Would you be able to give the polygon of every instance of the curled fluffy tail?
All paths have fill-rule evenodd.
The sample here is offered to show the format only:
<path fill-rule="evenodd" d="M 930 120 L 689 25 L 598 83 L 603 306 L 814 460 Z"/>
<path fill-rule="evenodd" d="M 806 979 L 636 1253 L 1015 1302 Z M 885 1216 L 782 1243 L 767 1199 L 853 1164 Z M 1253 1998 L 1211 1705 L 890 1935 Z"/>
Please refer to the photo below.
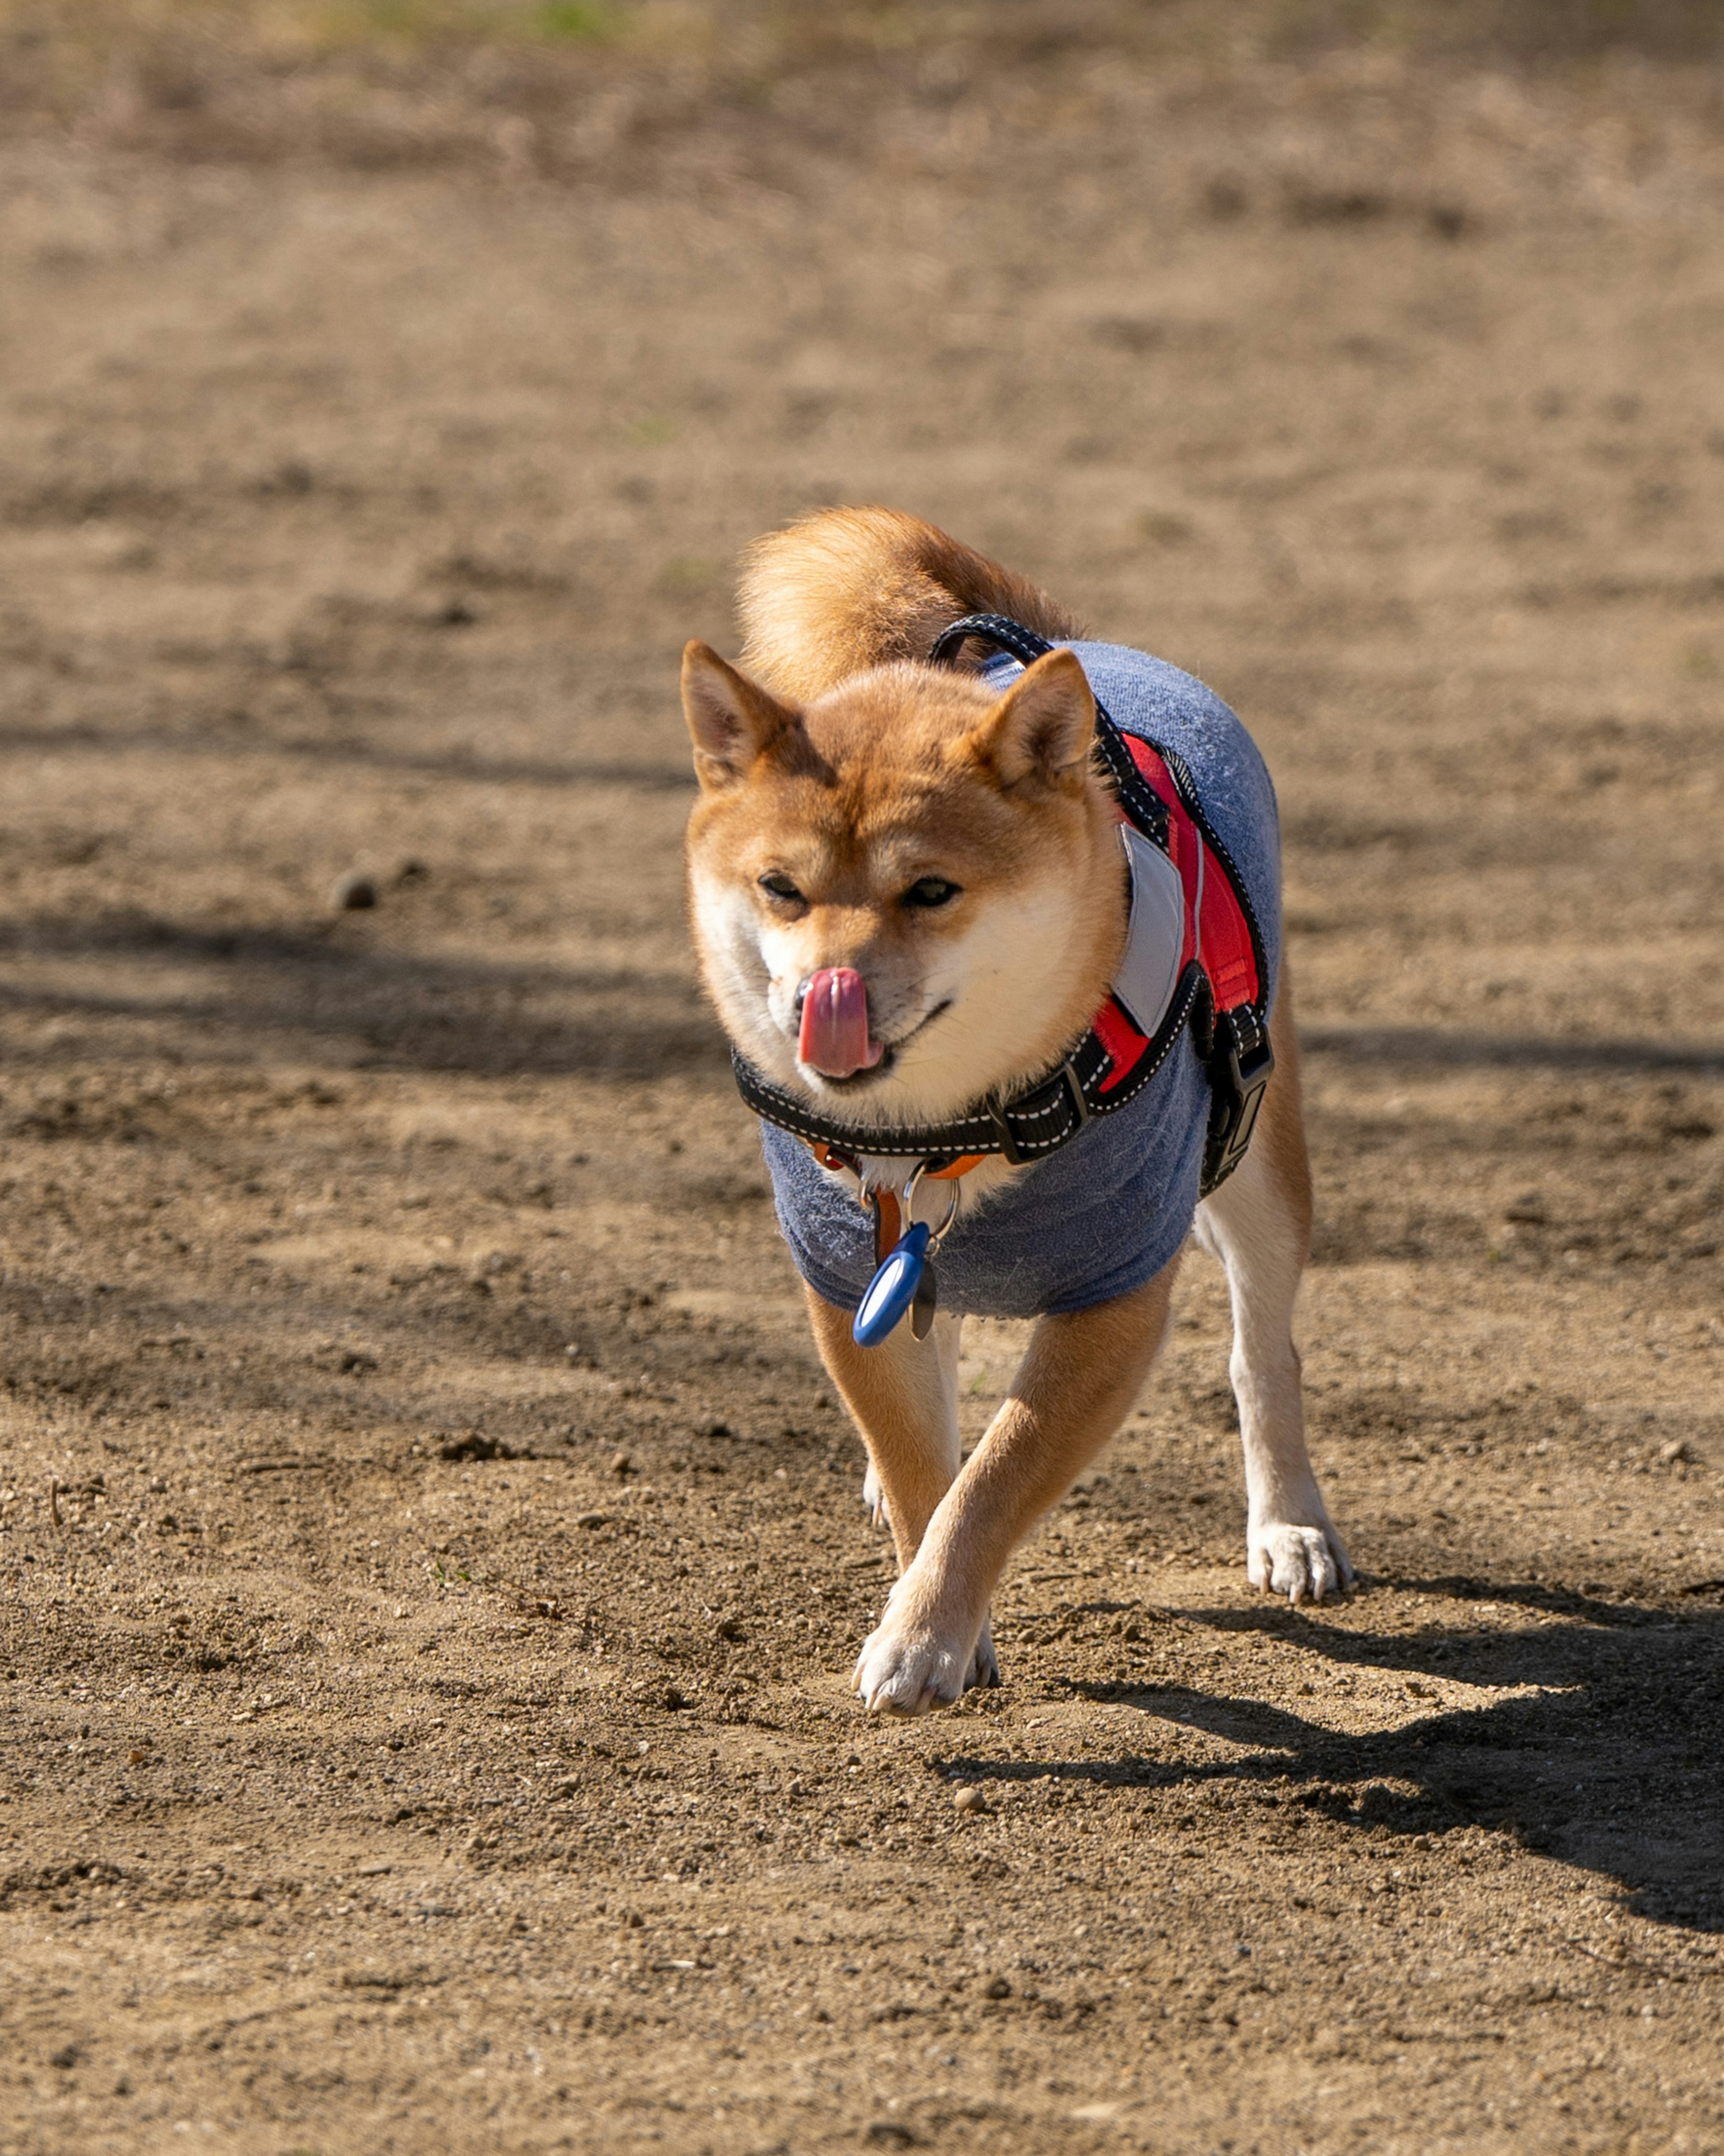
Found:
<path fill-rule="evenodd" d="M 880 506 L 824 510 L 757 542 L 746 556 L 737 603 L 746 638 L 742 664 L 752 675 L 777 695 L 805 702 L 867 669 L 894 661 L 926 660 L 941 630 L 965 614 L 986 611 L 1007 614 L 1053 640 L 1069 639 L 1079 633 L 1075 621 L 1037 588 L 916 517 Z"/>

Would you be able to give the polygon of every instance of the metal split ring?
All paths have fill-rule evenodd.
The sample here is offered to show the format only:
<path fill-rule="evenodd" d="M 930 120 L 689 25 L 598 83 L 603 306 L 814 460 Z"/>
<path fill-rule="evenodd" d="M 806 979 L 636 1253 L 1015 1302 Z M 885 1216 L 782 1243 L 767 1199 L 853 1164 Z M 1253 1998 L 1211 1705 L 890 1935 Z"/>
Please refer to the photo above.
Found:
<path fill-rule="evenodd" d="M 961 1183 L 955 1178 L 951 1184 L 948 1209 L 945 1219 L 937 1229 L 931 1229 L 928 1246 L 930 1252 L 936 1249 L 956 1220 L 962 1197 Z M 900 1200 L 902 1216 L 906 1227 L 912 1222 L 915 1196 L 919 1185 L 926 1173 L 927 1164 L 926 1161 L 918 1163 L 906 1183 Z"/>

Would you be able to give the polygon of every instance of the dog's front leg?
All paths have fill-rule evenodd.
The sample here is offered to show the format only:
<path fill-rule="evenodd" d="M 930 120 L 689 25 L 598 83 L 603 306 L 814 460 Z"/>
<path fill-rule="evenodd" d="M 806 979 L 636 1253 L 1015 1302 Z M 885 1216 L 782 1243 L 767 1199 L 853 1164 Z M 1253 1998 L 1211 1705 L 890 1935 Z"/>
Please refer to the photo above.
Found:
<path fill-rule="evenodd" d="M 1177 1257 L 1155 1279 L 1137 1291 L 1085 1312 L 1039 1321 L 1013 1389 L 980 1444 L 932 1511 L 924 1532 L 910 1541 L 911 1554 L 878 1625 L 864 1646 L 854 1682 L 870 1709 L 913 1715 L 958 1698 L 984 1635 L 990 1597 L 1013 1548 L 1112 1435 L 1139 1392 L 1165 1332 Z M 885 1476 L 889 1508 L 894 1502 L 890 1476 Z"/>
<path fill-rule="evenodd" d="M 957 1475 L 961 1456 L 957 1412 L 957 1375 L 961 1320 L 937 1314 L 931 1336 L 917 1342 L 906 1322 L 876 1348 L 863 1348 L 854 1341 L 851 1315 L 829 1305 L 810 1290 L 808 1297 L 813 1327 L 823 1360 L 862 1433 L 870 1463 L 865 1491 L 877 1512 L 882 1508 L 895 1539 L 900 1575 L 911 1567 L 930 1520 Z M 958 1687 L 998 1683 L 998 1671 L 985 1621 L 969 1642 Z"/>

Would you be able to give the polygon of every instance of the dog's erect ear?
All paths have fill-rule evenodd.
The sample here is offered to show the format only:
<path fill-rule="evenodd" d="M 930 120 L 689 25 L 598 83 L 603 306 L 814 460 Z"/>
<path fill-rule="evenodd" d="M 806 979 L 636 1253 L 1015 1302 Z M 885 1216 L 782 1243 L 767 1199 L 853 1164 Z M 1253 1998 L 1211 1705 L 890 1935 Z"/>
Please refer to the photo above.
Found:
<path fill-rule="evenodd" d="M 695 770 L 702 787 L 715 790 L 734 784 L 758 757 L 783 748 L 801 734 L 800 716 L 731 666 L 706 644 L 696 639 L 686 644 L 682 662 L 681 695 L 686 721 L 694 745 Z"/>
<path fill-rule="evenodd" d="M 990 769 L 1002 788 L 1045 788 L 1080 793 L 1085 784 L 1095 722 L 1095 701 L 1079 660 L 1068 650 L 1056 649 L 1036 660 L 966 740 L 970 754 Z"/>

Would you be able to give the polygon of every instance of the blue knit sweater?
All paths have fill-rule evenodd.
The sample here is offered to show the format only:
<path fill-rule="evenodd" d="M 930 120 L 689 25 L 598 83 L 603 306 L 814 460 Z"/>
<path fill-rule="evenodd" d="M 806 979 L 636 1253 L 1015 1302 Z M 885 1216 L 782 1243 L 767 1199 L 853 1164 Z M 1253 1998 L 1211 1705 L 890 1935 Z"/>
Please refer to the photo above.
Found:
<path fill-rule="evenodd" d="M 1011 1318 L 1077 1311 L 1133 1291 L 1171 1260 L 1189 1229 L 1197 1201 L 1209 1105 L 1209 1086 L 1187 1029 L 1152 1081 L 1124 1109 L 1095 1118 L 1056 1153 L 1017 1174 L 1008 1187 L 961 1214 L 937 1255 L 940 1307 L 952 1312 Z M 1185 759 L 1209 820 L 1244 879 L 1262 935 L 1271 1004 L 1280 954 L 1279 831 L 1274 790 L 1260 754 L 1235 715 L 1200 682 L 1165 662 L 1123 646 L 1078 642 L 1074 649 L 1098 698 L 1120 729 L 1147 737 Z M 820 1168 L 804 1143 L 766 1124 L 762 1131 L 779 1221 L 801 1274 L 832 1305 L 854 1310 L 875 1270 L 871 1220 L 846 1181 Z M 982 677 L 1003 690 L 1022 669 L 1003 658 Z"/>

